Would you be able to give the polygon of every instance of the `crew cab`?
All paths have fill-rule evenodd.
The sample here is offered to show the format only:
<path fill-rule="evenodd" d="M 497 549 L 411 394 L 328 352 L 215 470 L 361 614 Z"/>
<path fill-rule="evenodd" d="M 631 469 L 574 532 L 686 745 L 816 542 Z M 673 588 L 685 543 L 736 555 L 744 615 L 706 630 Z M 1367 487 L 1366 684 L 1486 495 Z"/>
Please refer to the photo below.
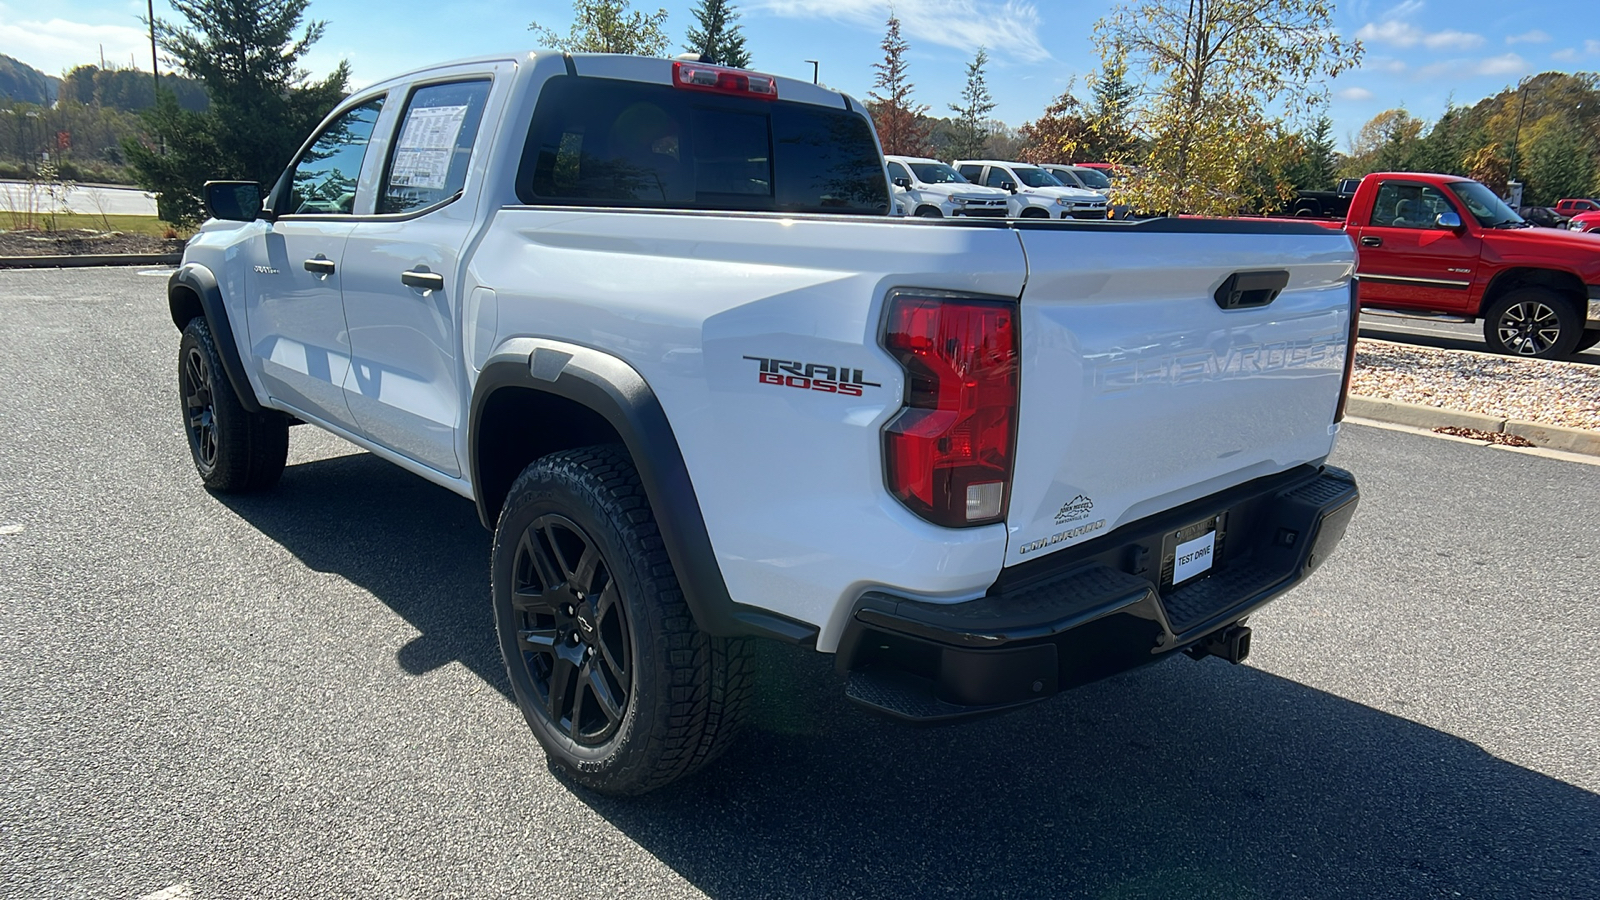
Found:
<path fill-rule="evenodd" d="M 890 181 L 873 127 L 860 101 L 809 83 L 695 61 L 543 52 L 452 62 L 377 82 L 340 102 L 269 189 L 247 181 L 206 184 L 209 213 L 167 287 L 172 322 L 180 330 L 177 407 L 200 481 L 214 492 L 267 490 L 281 479 L 292 424 L 323 429 L 473 502 L 490 538 L 490 603 L 512 695 L 551 764 L 581 784 L 616 795 L 646 792 L 695 771 L 728 747 L 752 698 L 752 640 L 784 641 L 833 656 L 848 699 L 903 722 L 948 722 L 1016 708 L 1104 676 L 1175 656 L 1245 658 L 1253 612 L 1309 576 L 1338 545 L 1359 499 L 1353 476 L 1325 464 L 1339 430 L 1352 361 L 1354 253 L 1347 236 L 1305 223 L 1166 220 L 1135 223 L 891 217 Z"/>
<path fill-rule="evenodd" d="M 910 215 L 925 217 L 952 217 L 957 216 L 1001 218 L 1009 215 L 1010 195 L 1007 191 L 972 184 L 947 164 L 931 159 L 894 156 L 886 156 L 885 160 L 896 201 L 902 203 Z"/>
<path fill-rule="evenodd" d="M 1106 214 L 1106 197 L 1095 192 L 1066 186 L 1047 171 L 1031 164 L 1011 162 L 958 160 L 953 164 L 958 172 L 969 181 L 989 187 L 1003 189 L 1011 194 L 1010 212 L 1013 217 L 1028 218 L 1055 218 L 1104 219 Z"/>
<path fill-rule="evenodd" d="M 1556 213 L 1563 216 L 1570 217 L 1583 213 L 1600 212 L 1600 201 L 1589 198 L 1566 198 L 1558 201 L 1554 209 Z"/>
<path fill-rule="evenodd" d="M 1486 343 L 1496 352 L 1541 358 L 1561 358 L 1600 342 L 1600 239 L 1567 231 L 1532 228 L 1482 183 L 1457 176 L 1415 173 L 1378 173 L 1365 176 L 1356 192 L 1344 228 L 1357 243 L 1360 306 L 1381 311 L 1468 322 L 1482 319 Z"/>

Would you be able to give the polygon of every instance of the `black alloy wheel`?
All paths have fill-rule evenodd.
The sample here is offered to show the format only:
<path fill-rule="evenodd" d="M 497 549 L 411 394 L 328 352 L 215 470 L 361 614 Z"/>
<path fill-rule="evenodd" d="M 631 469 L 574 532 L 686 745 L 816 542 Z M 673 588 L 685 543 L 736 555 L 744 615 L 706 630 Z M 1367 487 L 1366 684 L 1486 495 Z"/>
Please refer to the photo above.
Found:
<path fill-rule="evenodd" d="M 612 739 L 623 721 L 630 695 L 633 666 L 632 637 L 618 587 L 595 541 L 574 521 L 555 513 L 537 517 L 522 534 L 515 552 L 511 601 L 517 623 L 516 637 L 521 661 L 548 724 L 581 746 L 596 747 Z"/>
<path fill-rule="evenodd" d="M 189 346 L 180 373 L 180 386 L 185 412 L 185 429 L 195 461 L 202 474 L 208 474 L 216 468 L 218 453 L 218 440 L 213 399 L 213 372 L 200 346 Z"/>

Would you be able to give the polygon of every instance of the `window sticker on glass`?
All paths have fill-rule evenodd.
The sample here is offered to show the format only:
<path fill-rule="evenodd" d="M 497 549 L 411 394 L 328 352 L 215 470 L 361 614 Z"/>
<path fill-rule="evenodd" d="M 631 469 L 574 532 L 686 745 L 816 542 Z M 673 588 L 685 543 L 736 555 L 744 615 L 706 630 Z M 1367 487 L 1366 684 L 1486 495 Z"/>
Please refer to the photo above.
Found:
<path fill-rule="evenodd" d="M 437 190 L 443 189 L 447 183 L 452 154 L 468 110 L 467 105 L 411 109 L 395 150 L 389 181 L 390 186 Z"/>

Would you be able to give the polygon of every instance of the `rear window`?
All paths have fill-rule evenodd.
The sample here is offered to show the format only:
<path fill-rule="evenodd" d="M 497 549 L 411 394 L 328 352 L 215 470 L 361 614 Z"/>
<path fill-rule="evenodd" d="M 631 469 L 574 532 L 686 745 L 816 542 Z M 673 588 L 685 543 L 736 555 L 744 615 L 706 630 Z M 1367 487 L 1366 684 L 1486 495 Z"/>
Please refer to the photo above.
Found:
<path fill-rule="evenodd" d="M 519 199 L 531 204 L 869 214 L 882 216 L 888 212 L 887 181 L 869 124 L 859 115 L 803 104 L 718 95 L 617 79 L 559 76 L 547 81 L 534 114 L 517 181 Z"/>

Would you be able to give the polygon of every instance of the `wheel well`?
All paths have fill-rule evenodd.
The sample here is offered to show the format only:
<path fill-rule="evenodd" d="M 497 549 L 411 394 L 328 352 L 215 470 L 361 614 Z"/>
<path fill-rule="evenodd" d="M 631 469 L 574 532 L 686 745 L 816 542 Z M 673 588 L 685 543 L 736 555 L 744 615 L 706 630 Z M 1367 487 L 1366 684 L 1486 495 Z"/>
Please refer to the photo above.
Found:
<path fill-rule="evenodd" d="M 197 292 L 185 286 L 176 286 L 169 291 L 169 309 L 175 326 L 181 331 L 193 319 L 205 315 Z"/>
<path fill-rule="evenodd" d="M 1480 308 L 1486 312 L 1488 307 L 1507 292 L 1519 289 L 1533 287 L 1545 288 L 1567 298 L 1572 302 L 1581 304 L 1587 295 L 1583 281 L 1572 273 L 1557 270 L 1537 268 L 1512 268 L 1497 275 L 1486 290 Z"/>
<path fill-rule="evenodd" d="M 919 205 L 914 212 L 917 215 L 922 215 L 926 212 L 930 212 L 938 214 L 942 217 L 942 210 L 935 205 L 923 203 Z"/>
<path fill-rule="evenodd" d="M 475 487 L 489 523 L 495 522 L 513 481 L 533 461 L 556 451 L 601 444 L 623 443 L 620 435 L 605 417 L 587 406 L 561 396 L 527 388 L 507 387 L 495 391 L 482 403 L 474 445 L 476 454 Z"/>
<path fill-rule="evenodd" d="M 1038 207 L 1029 206 L 1024 208 L 1021 212 L 1021 217 L 1026 218 L 1050 218 L 1049 210 Z"/>

